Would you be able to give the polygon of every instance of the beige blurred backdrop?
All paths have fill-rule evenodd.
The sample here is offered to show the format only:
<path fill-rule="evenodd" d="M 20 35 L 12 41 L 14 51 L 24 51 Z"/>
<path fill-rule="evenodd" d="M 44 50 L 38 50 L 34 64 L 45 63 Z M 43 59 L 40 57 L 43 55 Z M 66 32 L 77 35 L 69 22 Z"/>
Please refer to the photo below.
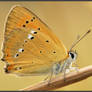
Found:
<path fill-rule="evenodd" d="M 88 29 L 92 27 L 92 2 L 55 2 L 34 2 L 12 2 L 8 1 L 6 2 L 0 2 L 0 48 L 1 48 L 3 40 L 4 34 L 4 29 L 5 19 L 9 11 L 13 5 L 22 5 L 28 8 L 32 11 L 38 16 L 51 28 L 52 28 L 53 32 L 57 35 L 60 40 L 62 40 L 68 50 L 70 48 L 72 44 L 76 39 L 77 35 L 80 35 L 87 31 Z M 11 75 L 5 74 L 3 69 L 4 67 L 4 63 L 2 62 L 0 62 L 0 90 L 18 90 L 27 87 L 27 86 L 35 84 L 41 81 L 46 77 L 44 76 L 34 76 L 22 77 L 18 77 L 15 75 Z M 92 33 L 91 33 L 81 41 L 74 49 L 75 50 L 76 50 L 78 54 L 77 63 L 79 67 L 79 68 L 87 66 L 92 64 Z M 87 79 L 77 83 L 64 87 L 57 90 L 92 90 L 92 77 L 91 77 Z M 0 51 L 0 55 L 2 58 L 2 51 Z"/>

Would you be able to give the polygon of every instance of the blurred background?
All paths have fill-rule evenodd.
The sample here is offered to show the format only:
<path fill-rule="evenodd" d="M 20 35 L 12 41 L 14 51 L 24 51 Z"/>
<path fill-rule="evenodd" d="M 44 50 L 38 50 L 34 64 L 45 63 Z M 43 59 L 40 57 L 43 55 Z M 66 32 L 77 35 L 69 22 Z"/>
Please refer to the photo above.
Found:
<path fill-rule="evenodd" d="M 72 44 L 76 39 L 78 35 L 82 35 L 84 33 L 89 29 L 92 27 L 92 2 L 79 2 L 81 1 L 73 2 L 49 2 L 43 1 L 45 2 L 36 2 L 38 1 L 32 2 L 12 2 L 6 1 L 8 2 L 1 2 L 0 0 L 0 47 L 2 50 L 2 44 L 4 36 L 4 29 L 5 19 L 9 11 L 13 5 L 20 5 L 24 6 L 29 9 L 33 12 L 45 22 L 53 31 L 58 37 L 61 41 L 62 40 L 68 50 L 70 48 Z M 26 87 L 30 85 L 33 85 L 43 80 L 47 76 L 36 76 L 20 77 L 15 76 L 17 75 L 5 74 L 3 69 L 5 64 L 2 62 L 0 62 L 0 90 L 18 90 Z M 81 68 L 90 65 L 92 65 L 92 32 L 86 37 L 78 44 L 77 43 L 76 47 L 73 49 L 76 50 L 78 54 L 77 63 L 80 69 Z M 79 82 L 56 90 L 92 90 L 92 77 L 91 77 L 87 79 Z M 0 51 L 0 57 L 2 57 L 2 51 Z"/>

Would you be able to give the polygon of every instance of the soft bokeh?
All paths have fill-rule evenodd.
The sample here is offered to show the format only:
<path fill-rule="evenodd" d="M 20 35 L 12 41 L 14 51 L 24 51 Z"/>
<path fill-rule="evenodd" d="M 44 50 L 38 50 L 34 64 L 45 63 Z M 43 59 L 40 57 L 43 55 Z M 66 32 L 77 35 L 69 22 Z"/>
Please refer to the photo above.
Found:
<path fill-rule="evenodd" d="M 80 35 L 81 35 L 87 31 L 88 29 L 92 27 L 92 2 L 55 2 L 34 2 L 12 2 L 6 1 L 8 2 L 0 2 L 0 47 L 2 47 L 2 43 L 4 35 L 4 27 L 6 15 L 7 15 L 10 9 L 13 5 L 22 5 L 28 8 L 32 11 L 38 16 L 51 28 L 52 28 L 53 32 L 57 35 L 59 39 L 63 41 L 67 49 L 69 49 L 74 41 L 75 41 L 77 36 Z M 35 83 L 39 82 L 45 78 L 45 76 L 34 76 L 22 77 L 18 77 L 14 75 L 11 75 L 5 74 L 3 69 L 4 67 L 4 63 L 2 62 L 0 62 L 0 90 L 18 90 L 22 88 L 24 88 L 30 85 L 37 84 Z M 79 66 L 79 68 L 87 66 L 92 64 L 92 33 L 91 33 L 86 37 L 78 44 L 76 46 L 74 49 L 75 50 L 78 52 L 78 56 L 77 63 Z M 77 83 L 64 87 L 57 90 L 92 90 L 92 77 L 91 77 L 87 79 Z M 0 52 L 0 56 L 2 56 L 2 52 Z"/>

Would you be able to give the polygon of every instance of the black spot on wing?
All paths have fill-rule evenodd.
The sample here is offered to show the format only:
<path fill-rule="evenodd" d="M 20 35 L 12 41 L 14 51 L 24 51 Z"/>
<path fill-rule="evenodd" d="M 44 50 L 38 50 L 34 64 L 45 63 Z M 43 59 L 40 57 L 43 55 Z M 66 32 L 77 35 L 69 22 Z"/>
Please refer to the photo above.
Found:
<path fill-rule="evenodd" d="M 26 24 L 30 23 L 28 22 L 30 21 L 26 21 Z"/>
<path fill-rule="evenodd" d="M 47 39 L 46 42 L 49 42 Z"/>
<path fill-rule="evenodd" d="M 37 29 L 40 30 L 40 28 Z"/>
<path fill-rule="evenodd" d="M 26 27 L 26 25 L 23 25 L 23 27 Z"/>

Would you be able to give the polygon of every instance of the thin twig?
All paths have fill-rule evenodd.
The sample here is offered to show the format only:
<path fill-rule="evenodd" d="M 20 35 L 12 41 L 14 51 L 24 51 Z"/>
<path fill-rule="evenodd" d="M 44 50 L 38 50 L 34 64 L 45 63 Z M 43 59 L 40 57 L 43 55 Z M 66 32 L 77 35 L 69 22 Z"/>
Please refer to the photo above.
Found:
<path fill-rule="evenodd" d="M 75 83 L 82 80 L 87 78 L 91 76 L 92 76 L 92 65 L 90 66 L 89 66 L 79 69 L 78 73 L 77 71 L 71 72 L 68 74 L 67 73 L 65 79 L 66 79 L 64 82 L 64 77 L 63 76 L 59 76 L 55 78 L 52 79 L 50 83 L 50 85 L 48 85 L 48 81 L 42 82 L 37 84 L 33 86 L 30 86 L 21 90 L 25 91 L 29 90 L 27 91 L 36 90 L 53 90 L 59 88 L 61 88 L 70 84 Z"/>

